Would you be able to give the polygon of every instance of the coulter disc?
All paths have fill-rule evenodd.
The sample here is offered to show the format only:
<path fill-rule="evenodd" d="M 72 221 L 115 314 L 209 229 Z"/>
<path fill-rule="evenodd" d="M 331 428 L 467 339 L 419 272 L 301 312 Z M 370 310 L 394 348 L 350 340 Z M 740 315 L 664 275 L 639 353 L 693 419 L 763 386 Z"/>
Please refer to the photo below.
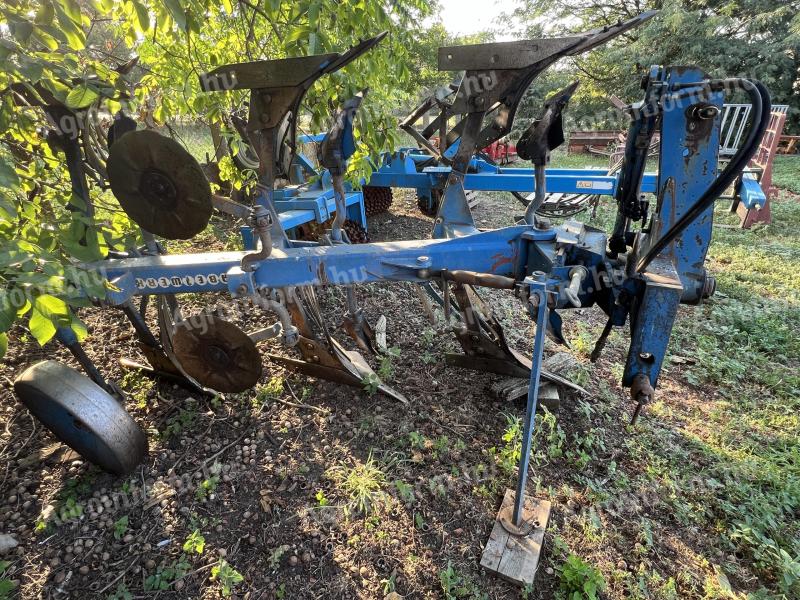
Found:
<path fill-rule="evenodd" d="M 173 338 L 173 352 L 187 374 L 204 386 L 222 393 L 234 393 L 246 391 L 256 384 L 262 373 L 262 360 L 255 344 L 248 335 L 236 326 L 209 313 L 201 313 L 177 324 Z"/>
<path fill-rule="evenodd" d="M 204 173 L 197 161 L 176 141 L 149 130 L 141 130 L 126 134 L 111 147 L 107 164 L 108 176 L 112 191 L 124 210 L 142 229 L 168 239 L 189 239 L 203 230 L 208 223 L 212 213 L 211 189 Z"/>

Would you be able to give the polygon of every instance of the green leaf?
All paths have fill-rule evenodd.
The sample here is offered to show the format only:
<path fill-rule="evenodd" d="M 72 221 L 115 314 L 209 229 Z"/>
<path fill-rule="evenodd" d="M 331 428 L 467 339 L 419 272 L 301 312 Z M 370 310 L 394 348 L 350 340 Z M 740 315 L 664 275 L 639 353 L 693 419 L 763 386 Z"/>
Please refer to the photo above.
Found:
<path fill-rule="evenodd" d="M 56 328 L 50 319 L 45 316 L 35 308 L 32 311 L 29 323 L 29 328 L 32 334 L 40 345 L 43 346 L 52 339 L 56 332 Z"/>
<path fill-rule="evenodd" d="M 232 0 L 222 0 L 222 2 L 225 12 L 230 16 L 233 12 L 233 5 L 231 1 Z"/>
<path fill-rule="evenodd" d="M 7 162 L 3 157 L 0 157 L 0 187 L 13 188 L 17 188 L 20 183 L 19 179 L 12 165 Z"/>
<path fill-rule="evenodd" d="M 34 301 L 34 309 L 49 319 L 61 325 L 69 325 L 71 320 L 69 307 L 64 300 L 48 294 L 40 294 Z"/>
<path fill-rule="evenodd" d="M 88 336 L 88 329 L 86 325 L 80 318 L 73 314 L 71 318 L 71 322 L 70 327 L 75 334 L 79 342 L 83 342 Z"/>
<path fill-rule="evenodd" d="M 136 11 L 137 21 L 139 25 L 139 32 L 142 33 L 148 31 L 150 27 L 150 16 L 148 11 L 146 7 L 142 3 L 137 0 L 133 0 L 133 5 Z"/>
<path fill-rule="evenodd" d="M 58 21 L 60 25 L 59 31 L 63 36 L 69 46 L 74 50 L 82 50 L 85 46 L 86 37 L 83 31 L 60 6 L 56 6 L 56 13 Z"/>
<path fill-rule="evenodd" d="M 50 24 L 55 16 L 54 10 L 52 4 L 49 2 L 42 2 L 41 5 L 37 11 L 34 21 L 38 24 Z"/>
<path fill-rule="evenodd" d="M 185 12 L 181 5 L 179 0 L 163 0 L 164 4 L 178 27 L 183 31 L 187 31 L 187 17 Z"/>
<path fill-rule="evenodd" d="M 28 41 L 33 31 L 33 25 L 28 21 L 23 21 L 9 22 L 9 29 L 16 40 L 22 44 L 26 44 Z"/>
<path fill-rule="evenodd" d="M 9 330 L 17 316 L 17 307 L 13 305 L 10 296 L 5 290 L 0 293 L 0 332 L 5 332 Z"/>
<path fill-rule="evenodd" d="M 79 4 L 73 0 L 60 0 L 60 3 L 67 15 L 77 24 L 81 23 L 81 13 Z"/>
<path fill-rule="evenodd" d="M 85 84 L 83 84 L 76 87 L 67 95 L 66 102 L 68 107 L 75 109 L 84 108 L 90 105 L 97 99 L 99 95 L 96 90 Z"/>
<path fill-rule="evenodd" d="M 38 28 L 34 31 L 34 36 L 49 50 L 53 51 L 58 49 L 58 44 L 57 40 L 42 30 Z"/>
<path fill-rule="evenodd" d="M 7 351 L 8 347 L 8 338 L 6 333 L 0 333 L 0 360 L 4 357 Z"/>

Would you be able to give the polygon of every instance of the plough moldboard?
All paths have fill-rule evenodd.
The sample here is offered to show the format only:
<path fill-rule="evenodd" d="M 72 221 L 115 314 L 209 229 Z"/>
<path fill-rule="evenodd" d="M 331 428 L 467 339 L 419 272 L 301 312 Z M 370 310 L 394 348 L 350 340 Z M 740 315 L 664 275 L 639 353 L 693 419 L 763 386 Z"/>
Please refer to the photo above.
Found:
<path fill-rule="evenodd" d="M 516 147 L 533 162 L 536 193 L 521 220 L 513 226 L 487 231 L 477 229 L 463 187 L 474 152 L 510 132 L 519 99 L 539 74 L 559 59 L 592 49 L 652 17 L 650 12 L 620 25 L 563 38 L 444 48 L 439 53 L 440 69 L 466 71 L 459 87 L 442 100 L 441 138 L 456 142 L 430 239 L 351 245 L 344 225 L 349 192 L 344 179 L 347 160 L 354 152 L 353 119 L 364 94 L 346 102 L 320 146 L 319 161 L 332 183 L 333 221 L 317 242 L 289 239 L 274 182 L 292 166 L 297 115 L 302 97 L 316 80 L 343 67 L 380 42 L 382 34 L 343 53 L 227 65 L 200 78 L 208 93 L 250 89 L 249 115 L 243 128 L 257 158 L 259 184 L 254 202 L 248 206 L 213 195 L 202 170 L 191 156 L 171 140 L 147 130 L 121 132 L 111 143 L 106 167 L 112 191 L 141 230 L 146 244 L 90 266 L 113 284 L 102 304 L 121 309 L 130 321 L 152 369 L 199 391 L 242 392 L 254 387 L 263 370 L 256 342 L 275 337 L 297 352 L 294 358 L 270 356 L 270 360 L 309 376 L 362 388 L 368 382 L 403 404 L 409 400 L 379 380 L 362 354 L 381 351 L 367 316 L 358 304 L 358 285 L 373 282 L 415 283 L 442 310 L 464 352 L 447 356 L 448 364 L 529 379 L 517 491 L 507 493 L 482 564 L 517 581 L 532 581 L 547 512 L 525 495 L 533 428 L 541 379 L 571 385 L 542 368 L 546 334 L 562 341 L 560 311 L 591 307 L 606 314 L 607 325 L 592 357 L 597 359 L 612 328 L 628 327 L 630 344 L 621 382 L 636 404 L 635 416 L 652 399 L 679 304 L 698 304 L 714 292 L 714 282 L 703 267 L 712 232 L 713 201 L 743 172 L 770 118 L 770 98 L 762 84 L 745 80 L 711 80 L 694 67 L 652 67 L 642 83 L 644 100 L 627 108 L 632 123 L 615 192 L 618 213 L 613 232 L 605 232 L 570 219 L 556 225 L 536 212 L 548 187 L 545 171 L 550 151 L 563 142 L 562 117 L 577 83 L 551 98 Z M 21 374 L 14 387 L 20 400 L 58 437 L 105 470 L 121 474 L 134 468 L 146 451 L 146 438 L 114 397 L 120 393 L 91 362 L 69 329 L 57 333 L 90 377 L 51 360 L 34 365 Z M 246 220 L 243 252 L 166 254 L 157 238 L 188 239 L 204 229 L 214 208 Z M 718 172 L 719 114 L 727 88 L 745 89 L 752 101 L 752 124 L 741 147 L 722 172 Z M 536 324 L 532 357 L 514 350 L 477 290 L 482 287 L 507 291 Z M 248 333 L 212 311 L 184 315 L 179 302 L 182 293 L 224 292 L 254 314 L 276 321 Z M 338 340 L 336 328 L 322 313 L 318 297 L 333 287 L 343 287 L 348 305 L 343 327 L 358 351 Z M 657 175 L 643 183 L 651 139 L 660 133 Z M 157 308 L 159 333 L 152 332 L 143 314 L 150 302 Z M 520 561 L 526 568 L 514 574 L 510 566 Z M 71 169 L 80 191 L 80 169 Z M 445 127 L 452 115 L 458 125 Z"/>

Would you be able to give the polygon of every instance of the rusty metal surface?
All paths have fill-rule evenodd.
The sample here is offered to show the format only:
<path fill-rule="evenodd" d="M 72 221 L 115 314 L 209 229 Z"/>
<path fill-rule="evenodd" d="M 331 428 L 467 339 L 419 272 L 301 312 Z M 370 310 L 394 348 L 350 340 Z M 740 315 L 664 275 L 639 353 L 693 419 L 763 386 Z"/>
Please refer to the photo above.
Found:
<path fill-rule="evenodd" d="M 361 388 L 370 383 L 374 383 L 379 391 L 404 403 L 409 402 L 402 394 L 381 382 L 373 370 L 358 352 L 346 350 L 331 334 L 323 317 L 313 288 L 303 287 L 294 290 L 287 300 L 287 305 L 293 320 L 301 335 L 297 348 L 301 353 L 303 360 L 281 357 L 270 355 L 272 359 L 288 368 L 313 376 Z"/>
<path fill-rule="evenodd" d="M 454 329 L 454 333 L 462 347 L 464 354 L 446 353 L 446 364 L 454 366 L 526 379 L 530 377 L 531 359 L 509 346 L 501 324 L 489 311 L 475 291 L 457 283 L 452 289 L 462 316 L 463 327 Z M 541 375 L 543 379 L 574 390 L 581 394 L 589 395 L 585 389 L 562 376 L 543 369 Z"/>
<path fill-rule="evenodd" d="M 127 133 L 111 147 L 107 164 L 109 180 L 112 191 L 124 210 L 142 229 L 168 239 L 190 239 L 207 227 L 212 211 L 211 188 L 198 162 L 177 142 L 148 129 Z"/>
<path fill-rule="evenodd" d="M 255 386 L 262 373 L 262 361 L 255 344 L 248 335 L 233 324 L 208 313 L 192 317 L 177 325 L 173 339 L 173 350 L 183 369 L 192 377 L 205 386 L 219 392 L 228 393 L 243 392 Z"/>

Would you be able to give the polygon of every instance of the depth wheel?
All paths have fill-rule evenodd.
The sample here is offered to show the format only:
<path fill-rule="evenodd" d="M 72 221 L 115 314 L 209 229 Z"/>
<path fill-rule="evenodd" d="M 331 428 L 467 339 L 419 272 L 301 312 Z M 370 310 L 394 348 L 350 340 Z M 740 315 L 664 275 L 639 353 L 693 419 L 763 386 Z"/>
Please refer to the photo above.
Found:
<path fill-rule="evenodd" d="M 16 396 L 40 422 L 60 440 L 90 462 L 115 475 L 122 475 L 131 472 L 141 461 L 147 451 L 147 439 L 143 431 L 118 401 L 87 377 L 54 359 L 32 365 L 18 377 L 14 384 Z"/>

